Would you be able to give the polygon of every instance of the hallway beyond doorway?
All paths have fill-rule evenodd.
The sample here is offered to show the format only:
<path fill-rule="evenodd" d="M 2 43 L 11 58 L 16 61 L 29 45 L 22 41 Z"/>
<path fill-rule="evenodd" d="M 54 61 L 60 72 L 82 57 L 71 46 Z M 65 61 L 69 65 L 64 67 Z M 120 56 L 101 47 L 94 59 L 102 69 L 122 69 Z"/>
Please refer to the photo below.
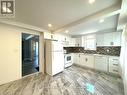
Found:
<path fill-rule="evenodd" d="M 22 76 L 28 75 L 39 71 L 39 36 L 35 35 L 34 35 L 23 33 L 22 36 Z"/>

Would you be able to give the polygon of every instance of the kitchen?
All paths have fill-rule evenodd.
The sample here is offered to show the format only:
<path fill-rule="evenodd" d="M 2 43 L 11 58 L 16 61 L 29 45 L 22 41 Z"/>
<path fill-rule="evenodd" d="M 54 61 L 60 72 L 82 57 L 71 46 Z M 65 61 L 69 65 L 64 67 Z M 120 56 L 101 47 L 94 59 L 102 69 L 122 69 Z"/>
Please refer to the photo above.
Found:
<path fill-rule="evenodd" d="M 64 64 L 60 56 L 60 54 L 56 55 L 56 59 L 59 59 L 61 64 L 60 64 L 55 61 L 49 62 L 49 59 L 54 60 L 55 60 L 55 56 L 53 57 L 54 59 L 51 58 L 49 53 L 47 53 L 46 66 L 46 73 L 52 76 L 58 75 L 58 76 L 63 72 L 63 73 L 67 71 L 65 70 L 70 70 L 71 73 L 72 72 L 76 70 L 73 68 L 82 68 L 82 70 L 86 70 L 87 71 L 83 74 L 87 74 L 86 72 L 93 72 L 97 74 L 99 73 L 98 77 L 102 77 L 105 79 L 109 79 L 107 80 L 113 82 L 113 80 L 116 80 L 116 83 L 118 83 L 120 87 L 119 89 L 118 89 L 116 88 L 117 86 L 113 84 L 111 84 L 110 84 L 106 81 L 103 81 L 110 85 L 110 86 L 108 87 L 112 90 L 110 91 L 109 89 L 107 91 L 105 94 L 107 95 L 110 93 L 112 93 L 111 95 L 115 95 L 113 93 L 117 93 L 121 95 L 122 95 L 123 89 L 123 84 L 120 77 L 121 77 L 120 64 L 120 59 L 121 43 L 121 39 L 122 31 L 115 31 L 99 33 L 92 33 L 81 36 L 70 36 L 65 30 L 65 33 L 64 34 L 60 34 L 56 33 L 56 34 L 49 33 L 45 33 L 44 36 L 45 40 L 56 42 L 60 42 L 63 47 L 64 57 Z M 57 67 L 61 68 L 64 67 L 63 71 L 62 68 L 60 71 L 57 69 L 57 73 L 54 74 L 55 71 Z M 94 76 L 91 74 L 86 75 L 89 81 L 90 75 Z M 86 90 L 90 93 L 95 93 L 94 90 L 90 91 Z M 93 89 L 95 87 L 93 85 L 88 83 L 89 86 L 90 84 Z M 48 52 L 50 47 L 48 44 L 47 48 Z M 51 62 L 53 66 L 49 67 L 49 65 Z M 75 76 L 78 76 L 76 75 L 80 73 L 75 73 Z M 60 48 L 57 44 L 56 47 Z M 111 87 L 111 88 L 110 87 L 112 85 L 114 88 Z M 52 67 L 52 69 L 53 70 L 49 69 Z M 71 69 L 73 70 L 71 72 L 70 68 Z M 55 68 L 55 64 L 57 64 L 56 66 Z M 118 90 L 118 93 L 116 90 L 116 89 Z M 102 85 L 105 86 L 106 84 Z M 88 86 L 85 88 L 90 87 Z M 116 92 L 113 91 L 115 89 L 115 90 Z M 49 74 L 49 70 L 50 70 L 50 72 Z M 81 72 L 80 70 L 78 71 Z M 81 75 L 82 77 L 82 72 Z M 111 81 L 110 79 L 111 77 Z"/>
<path fill-rule="evenodd" d="M 93 34 L 89 34 L 82 36 L 74 37 L 58 34 L 53 34 L 52 39 L 55 40 L 61 41 L 63 42 L 65 61 L 65 65 L 66 63 L 68 65 L 64 67 L 68 67 L 71 66 L 73 63 L 73 65 L 77 65 L 82 67 L 86 67 L 88 68 L 97 70 L 106 72 L 114 75 L 118 75 L 118 77 L 120 73 L 119 68 L 120 51 L 121 49 L 121 35 L 122 31 L 119 31 L 115 32 L 111 32 L 101 33 Z M 50 36 L 47 36 L 44 38 L 49 39 L 51 39 L 47 37 L 51 37 L 52 34 L 46 34 Z M 89 39 L 91 42 L 91 39 L 93 43 L 89 42 Z M 45 37 L 45 34 L 44 35 Z"/>

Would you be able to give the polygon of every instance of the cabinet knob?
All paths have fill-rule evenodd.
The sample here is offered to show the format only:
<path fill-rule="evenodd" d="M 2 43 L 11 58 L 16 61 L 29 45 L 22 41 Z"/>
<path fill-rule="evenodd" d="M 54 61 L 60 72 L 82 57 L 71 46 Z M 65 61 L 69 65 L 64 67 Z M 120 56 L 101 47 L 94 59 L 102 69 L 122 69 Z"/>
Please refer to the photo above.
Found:
<path fill-rule="evenodd" d="M 88 60 L 86 57 L 85 61 L 87 62 Z"/>

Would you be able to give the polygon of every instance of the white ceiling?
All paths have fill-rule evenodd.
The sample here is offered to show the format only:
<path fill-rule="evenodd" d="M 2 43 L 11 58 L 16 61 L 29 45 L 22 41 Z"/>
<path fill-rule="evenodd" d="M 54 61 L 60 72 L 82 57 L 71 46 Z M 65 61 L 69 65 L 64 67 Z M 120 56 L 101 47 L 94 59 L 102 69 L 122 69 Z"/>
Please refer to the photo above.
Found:
<path fill-rule="evenodd" d="M 47 25 L 48 23 L 52 23 L 54 26 L 54 28 L 58 28 L 70 23 L 77 20 L 87 16 L 95 13 L 108 7 L 113 5 L 114 4 L 120 0 L 95 0 L 97 1 L 93 4 L 91 6 L 88 2 L 88 0 L 36 0 L 16 0 L 16 18 L 13 20 L 19 21 L 24 23 L 33 25 L 44 28 L 48 29 Z"/>
<path fill-rule="evenodd" d="M 16 2 L 16 6 L 15 17 L 16 18 L 12 19 L 13 18 L 9 19 L 18 22 L 20 22 L 26 24 L 36 26 L 43 29 L 49 30 L 48 25 L 50 22 L 53 26 L 53 28 L 51 29 L 56 30 L 62 28 L 66 25 L 72 23 L 81 19 L 87 17 L 96 13 L 102 10 L 110 7 L 122 0 L 96 0 L 96 1 L 93 5 L 89 4 L 88 0 L 15 0 Z M 89 25 L 83 24 L 79 25 L 69 30 L 73 31 L 69 34 L 73 33 L 71 34 L 77 34 L 77 31 L 81 32 L 78 34 L 84 33 L 82 32 L 91 29 L 92 26 L 94 30 L 95 27 L 100 27 L 101 25 L 95 21 L 93 22 L 87 24 Z M 116 23 L 117 16 L 112 16 L 114 17 L 109 18 L 109 21 L 108 18 L 106 23 L 105 21 L 106 25 L 108 23 L 105 28 L 115 27 L 116 25 L 115 21 Z M 104 26 L 102 26 L 102 28 L 103 30 Z M 78 27 L 80 28 L 77 28 Z"/>
<path fill-rule="evenodd" d="M 103 30 L 112 29 L 116 29 L 118 20 L 118 15 L 113 15 L 113 16 L 105 18 L 103 23 L 99 23 L 99 21 L 100 19 L 90 22 L 86 23 L 82 23 L 77 25 L 73 27 L 67 28 L 68 32 L 69 30 L 68 34 L 73 35 L 80 35 L 89 33 L 98 32 L 102 32 Z M 64 30 L 63 33 L 65 32 Z M 109 32 L 108 30 L 107 32 Z"/>

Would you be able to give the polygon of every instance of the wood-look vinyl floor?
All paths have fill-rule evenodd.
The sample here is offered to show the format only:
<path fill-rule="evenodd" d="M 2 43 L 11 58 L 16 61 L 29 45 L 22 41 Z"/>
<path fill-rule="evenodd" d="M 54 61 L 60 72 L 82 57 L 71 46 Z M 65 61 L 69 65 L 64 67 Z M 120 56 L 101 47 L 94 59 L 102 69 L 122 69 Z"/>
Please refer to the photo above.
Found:
<path fill-rule="evenodd" d="M 105 74 L 105 73 L 93 71 L 89 69 L 85 69 L 75 66 L 73 66 L 68 68 L 63 72 L 58 74 L 53 77 L 52 77 L 48 75 L 44 75 L 41 73 L 32 75 L 16 81 L 5 84 L 0 86 L 0 95 L 124 95 L 123 92 L 123 86 L 122 81 L 120 78 Z"/>

